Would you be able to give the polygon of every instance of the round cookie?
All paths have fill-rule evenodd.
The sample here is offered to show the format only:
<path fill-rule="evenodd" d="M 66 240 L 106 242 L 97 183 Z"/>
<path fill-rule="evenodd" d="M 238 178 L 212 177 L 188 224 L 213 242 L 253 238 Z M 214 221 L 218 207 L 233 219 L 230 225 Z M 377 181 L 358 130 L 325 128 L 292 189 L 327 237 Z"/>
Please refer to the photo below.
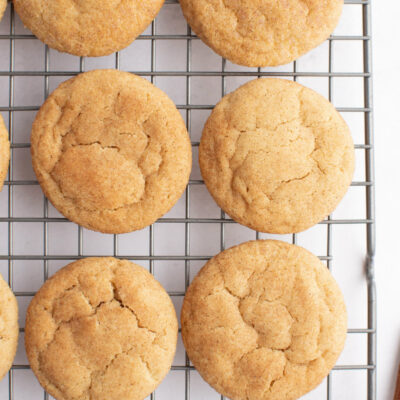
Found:
<path fill-rule="evenodd" d="M 140 229 L 151 224 L 172 208 L 183 192 L 188 182 L 191 169 L 191 143 L 181 115 L 166 94 L 146 80 L 130 73 L 113 70 L 98 70 L 81 74 L 61 84 L 49 97 L 41 108 L 33 124 L 31 143 L 33 166 L 43 190 L 54 206 L 69 219 L 87 228 L 107 233 L 123 233 Z"/>
<path fill-rule="evenodd" d="M 275 66 L 289 63 L 316 47 L 329 37 L 334 30 L 339 20 L 343 5 L 343 0 L 240 0 L 233 1 L 211 0 L 180 0 L 184 15 L 194 32 L 209 46 L 221 56 L 237 64 L 253 67 Z"/>
<path fill-rule="evenodd" d="M 17 350 L 19 329 L 18 324 L 18 306 L 16 298 L 7 284 L 0 275 L 0 382 L 11 367 Z"/>
<path fill-rule="evenodd" d="M 148 271 L 126 260 L 111 258 L 88 258 L 77 261 L 63 268 L 45 283 L 30 303 L 26 317 L 25 346 L 29 362 L 34 373 L 45 390 L 58 400 L 120 400 L 142 400 L 158 386 L 170 369 L 176 348 L 178 325 L 174 307 L 167 293 Z"/>
<path fill-rule="evenodd" d="M 294 400 L 316 387 L 325 377 L 333 367 L 344 346 L 346 335 L 347 316 L 343 297 L 337 284 L 329 271 L 318 258 L 303 248 L 279 241 L 259 240 L 244 243 L 223 252 L 214 257 L 203 267 L 190 286 L 184 300 L 181 317 L 183 343 L 190 359 L 203 378 L 221 394 L 233 400 Z"/>
<path fill-rule="evenodd" d="M 10 143 L 8 137 L 8 132 L 3 119 L 0 114 L 0 192 L 3 187 L 4 181 L 6 178 L 9 165 L 10 155 Z"/>
<path fill-rule="evenodd" d="M 1 20 L 4 14 L 5 10 L 7 6 L 7 0 L 0 0 L 0 20 Z"/>
<path fill-rule="evenodd" d="M 34 35 L 50 47 L 62 52 L 66 52 L 78 56 L 104 56 L 127 47 L 135 38 L 140 35 L 155 17 L 163 5 L 164 0 L 150 0 L 146 1 L 136 0 L 54 0 L 50 1 L 44 0 L 13 0 L 16 11 L 26 27 L 30 29 Z"/>
<path fill-rule="evenodd" d="M 214 109 L 205 126 L 201 140 L 199 154 L 201 172 L 208 189 L 220 207 L 236 221 L 258 231 L 282 234 L 299 232 L 307 229 L 322 220 L 334 210 L 346 192 L 351 182 L 354 169 L 354 147 L 349 129 L 340 115 L 327 100 L 315 92 L 294 82 L 280 79 L 257 79 L 246 84 L 223 98 Z"/>

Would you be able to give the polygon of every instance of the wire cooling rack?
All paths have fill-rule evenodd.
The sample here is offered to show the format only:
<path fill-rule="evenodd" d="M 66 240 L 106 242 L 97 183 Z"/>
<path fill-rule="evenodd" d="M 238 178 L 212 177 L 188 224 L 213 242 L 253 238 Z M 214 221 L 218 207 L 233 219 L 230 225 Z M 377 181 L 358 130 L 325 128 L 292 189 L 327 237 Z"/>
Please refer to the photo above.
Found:
<path fill-rule="evenodd" d="M 8 123 L 12 148 L 9 176 L 0 198 L 0 269 L 17 296 L 20 308 L 21 339 L 18 353 L 9 375 L 0 384 L 0 399 L 20 400 L 50 398 L 38 385 L 30 370 L 23 350 L 24 314 L 27 305 L 38 288 L 54 271 L 71 261 L 85 256 L 110 255 L 133 260 L 146 267 L 164 284 L 173 300 L 178 312 L 186 289 L 198 269 L 211 257 L 224 248 L 244 240 L 272 237 L 251 231 L 236 224 L 217 208 L 207 194 L 196 164 L 188 187 L 183 197 L 172 211 L 147 229 L 128 235 L 99 235 L 76 226 L 57 213 L 43 196 L 31 170 L 29 155 L 29 129 L 35 113 L 43 101 L 58 83 L 80 72 L 98 67 L 121 68 L 145 77 L 166 91 L 178 105 L 191 133 L 194 156 L 196 160 L 202 125 L 215 104 L 223 95 L 245 81 L 263 76 L 274 76 L 296 80 L 325 94 L 336 106 L 353 129 L 360 179 L 354 181 L 349 192 L 357 190 L 357 196 L 348 195 L 335 213 L 312 229 L 312 233 L 284 236 L 278 238 L 309 247 L 323 260 L 336 276 L 344 290 L 350 317 L 347 346 L 351 354 L 343 356 L 333 371 L 320 387 L 304 398 L 311 399 L 376 399 L 376 305 L 373 261 L 375 244 L 372 109 L 370 0 L 345 0 L 342 26 L 318 49 L 290 65 L 278 68 L 256 69 L 235 66 L 215 55 L 194 35 L 184 21 L 176 0 L 167 0 L 160 14 L 145 33 L 127 49 L 108 57 L 95 60 L 62 55 L 49 49 L 23 28 L 11 5 L 0 25 L 0 110 Z M 188 359 L 179 340 L 177 355 L 170 373 L 150 399 L 218 399 L 222 398 L 203 382 Z M 356 256 L 348 256 L 355 248 Z M 352 353 L 356 347 L 360 354 Z"/>

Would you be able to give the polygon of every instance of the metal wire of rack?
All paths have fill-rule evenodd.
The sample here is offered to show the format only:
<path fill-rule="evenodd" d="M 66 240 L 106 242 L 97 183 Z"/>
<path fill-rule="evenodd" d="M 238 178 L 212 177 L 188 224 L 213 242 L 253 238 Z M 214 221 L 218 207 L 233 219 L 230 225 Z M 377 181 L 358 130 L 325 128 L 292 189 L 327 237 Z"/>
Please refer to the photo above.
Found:
<path fill-rule="evenodd" d="M 367 400 L 376 400 L 376 300 L 374 274 L 375 229 L 374 216 L 373 111 L 371 45 L 371 0 L 345 0 L 345 5 L 354 4 L 362 6 L 362 35 L 331 36 L 328 40 L 329 49 L 328 72 L 301 72 L 294 61 L 292 72 L 274 71 L 226 71 L 226 61 L 222 59 L 221 68 L 216 71 L 200 71 L 192 69 L 192 42 L 199 39 L 187 27 L 187 34 L 157 34 L 157 19 L 151 24 L 151 33 L 142 35 L 137 39 L 151 41 L 151 71 L 131 71 L 136 74 L 149 77 L 152 82 L 158 77 L 183 77 L 186 81 L 186 102 L 177 106 L 184 113 L 189 133 L 192 129 L 192 110 L 212 110 L 213 104 L 191 104 L 191 82 L 194 77 L 221 77 L 221 96 L 226 94 L 226 78 L 233 76 L 250 77 L 275 76 L 291 78 L 295 80 L 300 77 L 322 77 L 329 79 L 329 101 L 333 96 L 333 77 L 363 78 L 364 102 L 363 107 L 340 107 L 337 111 L 362 113 L 364 117 L 365 139 L 363 144 L 356 144 L 355 148 L 365 152 L 365 180 L 353 182 L 352 186 L 365 187 L 366 218 L 336 219 L 329 217 L 319 224 L 326 226 L 327 231 L 326 254 L 320 256 L 330 269 L 333 260 L 332 245 L 332 226 L 337 225 L 347 225 L 360 224 L 366 226 L 366 245 L 365 266 L 367 281 L 368 301 L 367 328 L 349 329 L 348 334 L 363 334 L 367 336 L 367 363 L 363 365 L 337 365 L 333 370 L 362 370 L 367 372 Z M 8 189 L 8 215 L 0 218 L 0 223 L 7 223 L 7 255 L 0 254 L 0 260 L 8 264 L 8 283 L 13 289 L 13 263 L 19 260 L 43 261 L 43 280 L 49 277 L 49 261 L 72 260 L 82 258 L 84 253 L 83 230 L 79 226 L 78 233 L 77 254 L 57 255 L 49 254 L 48 242 L 49 236 L 48 229 L 49 223 L 67 223 L 65 218 L 49 216 L 49 202 L 44 198 L 43 217 L 18 217 L 13 215 L 14 189 L 20 185 L 38 185 L 35 180 L 14 179 L 13 168 L 13 155 L 11 154 L 9 177 L 5 184 Z M 190 240 L 190 225 L 194 223 L 201 224 L 217 224 L 220 228 L 220 251 L 225 248 L 225 225 L 235 223 L 221 211 L 220 218 L 192 218 L 190 211 L 191 189 L 197 185 L 204 185 L 200 179 L 191 179 L 184 196 L 185 206 L 184 217 L 174 218 L 162 217 L 156 224 L 183 224 L 185 237 L 184 255 L 155 255 L 154 225 L 149 228 L 149 241 L 148 254 L 143 256 L 131 255 L 122 258 L 149 262 L 149 271 L 154 274 L 154 261 L 180 261 L 184 262 L 185 290 L 188 286 L 191 278 L 190 270 L 192 261 L 207 261 L 213 255 L 191 255 Z M 51 71 L 50 66 L 49 47 L 45 48 L 44 71 L 19 71 L 15 69 L 15 40 L 34 39 L 32 34 L 15 34 L 15 15 L 11 5 L 9 34 L 0 34 L 0 41 L 9 41 L 10 50 L 8 71 L 0 71 L 0 77 L 8 77 L 9 92 L 8 105 L 4 106 L 0 104 L 0 111 L 9 114 L 9 129 L 12 150 L 31 147 L 29 143 L 14 143 L 15 113 L 21 111 L 37 111 L 39 106 L 17 106 L 14 101 L 15 78 L 21 76 L 36 76 L 43 77 L 45 98 L 49 93 L 49 77 L 69 77 L 85 70 L 85 58 L 80 58 L 79 71 Z M 350 40 L 363 42 L 363 72 L 333 72 L 333 42 Z M 186 69 L 182 71 L 159 71 L 156 67 L 156 42 L 162 40 L 186 40 Z M 42 254 L 36 255 L 17 254 L 13 249 L 13 230 L 16 223 L 41 223 L 43 227 L 43 245 Z M 189 400 L 191 395 L 190 385 L 193 367 L 186 354 L 184 365 L 172 365 L 172 370 L 185 372 L 185 399 Z M 14 364 L 8 376 L 8 400 L 23 400 L 15 396 L 13 377 L 15 370 L 30 369 L 28 364 Z M 332 399 L 332 383 L 329 375 L 326 387 L 326 399 Z M 118 257 L 118 235 L 113 235 L 113 255 Z M 36 293 L 28 291 L 15 291 L 16 297 L 30 297 Z M 120 69 L 121 53 L 115 53 L 115 68 Z M 183 290 L 168 293 L 174 297 L 185 296 Z M 166 4 L 178 3 L 176 0 L 166 0 Z M 293 244 L 298 241 L 295 233 L 292 238 Z M 192 141 L 193 148 L 198 147 L 199 143 Z M 48 394 L 43 393 L 44 399 L 49 399 Z M 150 399 L 155 399 L 154 392 Z M 257 239 L 261 235 L 256 233 Z"/>

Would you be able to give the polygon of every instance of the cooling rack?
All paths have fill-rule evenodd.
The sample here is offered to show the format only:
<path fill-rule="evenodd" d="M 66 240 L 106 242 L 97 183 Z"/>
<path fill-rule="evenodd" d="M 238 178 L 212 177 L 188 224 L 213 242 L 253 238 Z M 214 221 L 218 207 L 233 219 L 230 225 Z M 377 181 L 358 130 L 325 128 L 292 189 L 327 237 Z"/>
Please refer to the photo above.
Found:
<path fill-rule="evenodd" d="M 192 176 L 185 194 L 173 210 L 147 229 L 128 235 L 99 235 L 76 226 L 57 213 L 43 196 L 31 170 L 29 155 L 29 129 L 35 113 L 43 101 L 58 83 L 80 72 L 98 67 L 121 68 L 145 77 L 166 91 L 177 104 L 191 134 L 194 156 L 196 160 L 202 125 L 215 104 L 223 95 L 249 79 L 270 76 L 296 80 L 325 94 L 336 106 L 353 130 L 359 172 L 349 191 L 357 190 L 358 195 L 348 195 L 336 212 L 307 233 L 278 237 L 283 240 L 304 245 L 315 252 L 337 276 L 345 293 L 350 319 L 347 342 L 350 349 L 358 348 L 362 354 L 341 358 L 333 371 L 320 387 L 303 398 L 312 399 L 376 399 L 376 302 L 373 259 L 375 246 L 372 83 L 371 68 L 371 0 L 345 0 L 343 24 L 321 47 L 290 65 L 278 68 L 254 69 L 235 66 L 209 51 L 185 24 L 176 0 L 167 0 L 160 14 L 145 33 L 127 49 L 108 57 L 95 60 L 62 55 L 49 49 L 23 28 L 11 5 L 0 25 L 0 111 L 8 123 L 12 148 L 9 177 L 0 196 L 0 272 L 7 278 L 17 297 L 20 308 L 21 339 L 18 354 L 9 374 L 0 384 L 0 399 L 20 400 L 50 398 L 38 385 L 31 372 L 23 351 L 24 313 L 27 305 L 37 289 L 54 271 L 71 261 L 86 256 L 111 255 L 132 260 L 148 268 L 164 285 L 173 299 L 178 312 L 186 289 L 198 269 L 211 257 L 228 246 L 250 239 L 273 237 L 251 231 L 234 223 L 208 197 L 195 160 Z M 150 399 L 218 399 L 222 398 L 202 381 L 187 357 L 179 340 L 177 355 L 170 373 Z M 355 249 L 355 256 L 347 255 Z"/>

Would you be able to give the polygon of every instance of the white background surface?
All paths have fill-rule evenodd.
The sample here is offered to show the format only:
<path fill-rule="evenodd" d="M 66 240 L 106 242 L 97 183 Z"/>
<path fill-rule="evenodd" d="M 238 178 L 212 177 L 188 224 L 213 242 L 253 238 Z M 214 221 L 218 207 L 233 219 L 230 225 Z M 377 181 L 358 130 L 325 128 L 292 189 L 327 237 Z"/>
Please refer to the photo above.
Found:
<path fill-rule="evenodd" d="M 398 245 L 397 240 L 398 208 L 400 203 L 398 158 L 399 154 L 400 113 L 398 97 L 400 85 L 397 75 L 400 71 L 398 20 L 400 9 L 398 0 L 373 1 L 374 60 L 375 74 L 375 120 L 378 240 L 376 265 L 377 271 L 379 320 L 378 399 L 391 399 L 397 363 L 400 358 L 400 292 L 399 288 L 400 272 L 395 255 Z M 349 328 L 366 327 L 365 279 L 362 273 L 362 258 L 365 253 L 364 228 L 359 226 L 333 226 L 334 274 L 343 289 L 349 309 Z M 155 229 L 155 255 L 184 255 L 184 225 L 156 224 Z M 365 398 L 365 373 L 339 371 L 333 374 L 333 398 L 339 400 L 360 400 Z M 77 228 L 73 223 L 49 224 L 49 254 L 77 254 Z M 42 224 L 14 224 L 14 254 L 42 254 Z M 219 225 L 191 225 L 191 255 L 213 255 L 219 251 Z M 186 43 L 159 41 L 157 45 L 157 66 L 158 71 L 173 70 L 185 70 L 186 56 Z M 40 187 L 14 188 L 14 211 L 16 216 L 42 216 L 43 205 Z M 37 40 L 17 41 L 15 70 L 43 70 L 43 45 Z M 34 291 L 42 284 L 42 262 L 14 262 L 14 291 Z M 43 79 L 22 77 L 15 80 L 16 105 L 40 105 L 43 100 Z M 150 54 L 149 42 L 137 41 L 121 54 L 121 70 L 149 70 Z M 192 104 L 213 104 L 220 99 L 220 78 L 192 78 Z M 335 51 L 334 71 L 362 71 L 360 48 L 355 44 L 338 42 Z M 169 291 L 184 290 L 183 262 L 155 262 L 156 276 Z M 336 79 L 334 83 L 334 105 L 339 106 L 360 106 L 360 79 Z M 334 218 L 364 218 L 364 190 L 353 187 L 335 213 Z M 14 395 L 16 400 L 40 399 L 41 391 L 30 371 L 14 371 Z M 202 186 L 194 186 L 191 190 L 191 216 L 219 218 L 219 211 Z M 119 237 L 119 255 L 146 255 L 148 250 L 148 229 Z M 347 346 L 338 364 L 366 364 L 366 335 L 349 335 Z M 165 6 L 157 23 L 158 33 L 186 33 L 186 24 L 175 6 Z M 193 41 L 193 70 L 220 70 L 221 60 L 198 41 Z M 84 255 L 112 254 L 112 237 L 84 231 Z M 158 399 L 184 399 L 184 373 L 173 371 L 159 389 Z M 298 237 L 298 242 L 318 255 L 325 255 L 326 226 L 319 225 Z M 327 43 L 298 62 L 299 71 L 327 71 Z M 156 84 L 167 92 L 177 104 L 185 104 L 184 77 L 172 78 L 157 78 Z M 14 179 L 33 179 L 28 150 L 15 150 L 14 155 Z M 29 140 L 30 125 L 35 113 L 15 113 L 14 142 L 25 142 Z M 336 34 L 360 34 L 360 13 L 346 11 Z M 219 398 L 194 372 L 191 379 L 191 398 L 197 400 Z M 78 70 L 78 58 L 58 54 L 51 50 L 50 65 L 51 70 Z M 255 237 L 254 233 L 237 225 L 226 225 L 226 247 Z M 192 140 L 198 141 L 207 112 L 193 112 Z M 301 78 L 299 82 L 311 87 L 327 96 L 327 79 Z M 355 142 L 362 143 L 362 127 L 359 118 L 345 113 L 345 117 L 352 128 Z M 86 69 L 114 67 L 114 56 L 86 61 Z M 0 70 L 8 70 L 8 54 L 7 41 L 0 41 Z M 8 105 L 8 78 L 0 78 L 0 106 Z M 354 180 L 364 181 L 362 152 L 357 151 L 357 168 Z M 184 217 L 184 201 L 181 200 L 168 217 Z M 247 79 L 233 78 L 227 80 L 227 90 L 231 91 Z M 306 399 L 324 399 L 325 383 Z M 16 364 L 26 364 L 21 338 Z M 184 365 L 183 349 L 180 342 L 175 365 Z M 29 298 L 20 298 L 21 325 Z M 4 216 L 6 197 L 4 190 L 0 197 L 0 216 Z M 49 262 L 50 274 L 68 262 Z M 67 77 L 49 79 L 51 91 Z M 7 379 L 0 382 L 0 400 L 7 390 Z M 191 262 L 192 275 L 203 265 L 202 261 Z M 7 33 L 7 14 L 0 26 L 1 33 Z M 196 161 L 191 179 L 200 179 Z M 6 238 L 4 226 L 0 224 L 0 238 Z M 0 272 L 6 275 L 6 262 L 0 264 Z M 174 298 L 178 313 L 182 298 Z M 0 243 L 1 255 L 6 251 L 3 239 Z M 19 22 L 16 33 L 26 33 Z M 227 70 L 241 69 L 228 63 Z M 50 216 L 58 216 L 57 212 L 50 207 Z M 291 72 L 292 66 L 279 68 Z M 138 262 L 147 267 L 146 262 Z"/>
<path fill-rule="evenodd" d="M 398 96 L 400 92 L 400 54 L 399 49 L 400 35 L 399 24 L 400 4 L 398 0 L 373 1 L 373 26 L 375 109 L 376 176 L 377 212 L 377 249 L 376 266 L 378 290 L 378 367 L 378 400 L 393 399 L 395 377 L 397 372 L 397 365 L 400 361 L 400 264 L 397 256 L 399 248 L 399 237 L 398 233 L 400 197 L 400 172 L 399 159 L 400 137 L 400 102 Z"/>

